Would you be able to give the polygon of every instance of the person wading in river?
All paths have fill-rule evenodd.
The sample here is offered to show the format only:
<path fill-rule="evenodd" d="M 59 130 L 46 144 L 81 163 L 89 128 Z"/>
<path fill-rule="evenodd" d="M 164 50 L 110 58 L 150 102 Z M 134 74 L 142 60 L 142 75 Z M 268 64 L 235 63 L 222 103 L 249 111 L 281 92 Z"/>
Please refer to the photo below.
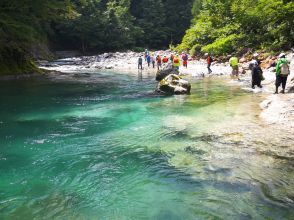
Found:
<path fill-rule="evenodd" d="M 213 60 L 209 53 L 204 54 L 206 55 L 207 59 L 206 58 L 207 64 L 208 74 L 209 74 L 213 71 L 210 69 L 211 63 L 212 65 Z"/>
<path fill-rule="evenodd" d="M 138 69 L 141 69 L 142 71 L 143 67 L 142 68 L 143 59 L 141 55 L 138 59 Z"/>
<path fill-rule="evenodd" d="M 188 55 L 184 52 L 182 52 L 182 57 L 181 55 L 182 58 L 183 66 L 187 68 L 188 60 Z"/>
<path fill-rule="evenodd" d="M 239 79 L 238 75 L 239 75 L 238 59 L 236 56 L 234 56 L 229 59 L 229 63 L 232 69 L 232 74 L 231 72 L 232 77 L 235 77 Z"/>
<path fill-rule="evenodd" d="M 285 54 L 286 53 L 282 53 L 279 55 L 279 59 L 276 65 L 276 80 L 275 84 L 276 88 L 275 93 L 276 95 L 278 93 L 278 89 L 281 84 L 282 84 L 282 88 L 281 93 L 285 93 L 286 84 L 288 75 L 290 74 L 289 63 L 286 59 Z"/>
<path fill-rule="evenodd" d="M 259 88 L 262 88 L 261 83 L 261 82 L 264 78 L 263 76 L 263 72 L 258 62 L 259 61 L 254 60 L 253 62 L 252 60 L 252 66 L 253 64 L 252 71 L 252 89 L 254 89 L 256 84 Z"/>

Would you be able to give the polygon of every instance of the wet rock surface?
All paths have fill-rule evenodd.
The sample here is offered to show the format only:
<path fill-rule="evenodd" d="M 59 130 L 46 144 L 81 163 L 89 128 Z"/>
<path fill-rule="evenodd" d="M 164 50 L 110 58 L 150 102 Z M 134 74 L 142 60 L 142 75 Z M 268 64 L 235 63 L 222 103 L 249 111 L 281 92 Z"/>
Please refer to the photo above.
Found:
<path fill-rule="evenodd" d="M 191 85 L 188 81 L 181 78 L 178 75 L 174 74 L 170 74 L 167 76 L 159 82 L 157 89 L 157 92 L 165 94 L 173 95 L 172 94 L 178 95 L 183 94 L 190 94 L 191 86 Z"/>
<path fill-rule="evenodd" d="M 160 81 L 170 74 L 179 75 L 179 70 L 173 67 L 171 63 L 169 63 L 169 64 L 165 66 L 162 70 L 159 70 L 156 74 L 156 80 L 159 81 Z"/>

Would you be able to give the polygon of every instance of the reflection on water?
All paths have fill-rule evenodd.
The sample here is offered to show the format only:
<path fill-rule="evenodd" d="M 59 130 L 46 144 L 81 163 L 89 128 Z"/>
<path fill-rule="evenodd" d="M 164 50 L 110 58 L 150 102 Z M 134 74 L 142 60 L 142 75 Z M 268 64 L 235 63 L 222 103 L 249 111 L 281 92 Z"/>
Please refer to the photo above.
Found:
<path fill-rule="evenodd" d="M 292 219 L 294 205 L 293 132 L 264 124 L 258 117 L 260 111 L 258 105 L 262 98 L 262 94 L 254 95 L 244 92 L 234 85 L 229 85 L 220 79 L 207 79 L 193 82 L 191 95 L 166 97 L 156 96 L 151 93 L 156 86 L 152 75 L 146 76 L 143 72 L 136 75 L 127 75 L 104 72 L 87 74 L 70 74 L 47 79 L 37 79 L 29 81 L 1 82 L 0 91 L 0 219 L 31 219 L 35 218 L 80 219 Z"/>

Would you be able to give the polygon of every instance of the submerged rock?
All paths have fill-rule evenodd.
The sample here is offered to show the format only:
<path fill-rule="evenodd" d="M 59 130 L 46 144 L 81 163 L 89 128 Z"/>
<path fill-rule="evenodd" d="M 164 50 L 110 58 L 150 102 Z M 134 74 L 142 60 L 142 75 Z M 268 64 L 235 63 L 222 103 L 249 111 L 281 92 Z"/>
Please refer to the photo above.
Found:
<path fill-rule="evenodd" d="M 181 79 L 178 75 L 174 74 L 170 74 L 167 76 L 159 82 L 157 89 L 158 92 L 166 94 L 190 94 L 191 86 L 191 85 L 187 80 Z"/>
<path fill-rule="evenodd" d="M 167 76 L 171 74 L 179 75 L 179 70 L 173 67 L 171 63 L 168 64 L 168 65 L 163 68 L 163 69 L 158 71 L 156 75 L 156 79 L 157 81 L 161 81 L 163 79 Z"/>

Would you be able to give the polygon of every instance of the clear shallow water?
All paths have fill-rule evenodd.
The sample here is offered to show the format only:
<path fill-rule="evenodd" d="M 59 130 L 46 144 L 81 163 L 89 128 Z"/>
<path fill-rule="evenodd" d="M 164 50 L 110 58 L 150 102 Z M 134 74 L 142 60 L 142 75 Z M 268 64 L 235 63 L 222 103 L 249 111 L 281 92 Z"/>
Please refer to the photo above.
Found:
<path fill-rule="evenodd" d="M 151 94 L 156 85 L 152 75 L 146 76 L 109 73 L 74 74 L 69 77 L 65 75 L 50 79 L 40 79 L 18 81 L 0 82 L 0 219 L 180 219 L 293 219 L 294 197 L 293 147 L 294 143 L 293 131 L 286 131 L 265 124 L 258 118 L 261 95 L 247 93 L 232 84 L 228 84 L 219 79 L 192 80 L 192 96 L 157 97 Z"/>

